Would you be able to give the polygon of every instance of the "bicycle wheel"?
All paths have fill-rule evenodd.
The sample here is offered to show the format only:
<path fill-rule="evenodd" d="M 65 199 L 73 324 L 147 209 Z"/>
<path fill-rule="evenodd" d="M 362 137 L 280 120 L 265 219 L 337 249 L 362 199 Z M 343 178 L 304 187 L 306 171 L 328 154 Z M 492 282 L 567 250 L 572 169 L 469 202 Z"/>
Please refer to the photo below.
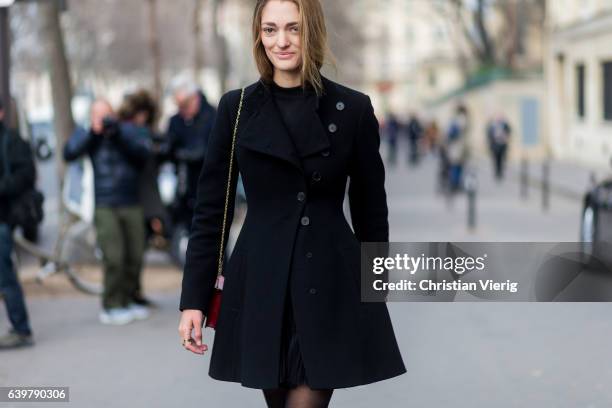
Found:
<path fill-rule="evenodd" d="M 95 227 L 90 223 L 83 221 L 77 221 L 69 226 L 63 241 L 60 253 L 60 261 L 64 268 L 62 268 L 75 288 L 86 293 L 97 295 L 101 294 L 103 290 L 103 277 L 102 254 L 96 243 Z"/>

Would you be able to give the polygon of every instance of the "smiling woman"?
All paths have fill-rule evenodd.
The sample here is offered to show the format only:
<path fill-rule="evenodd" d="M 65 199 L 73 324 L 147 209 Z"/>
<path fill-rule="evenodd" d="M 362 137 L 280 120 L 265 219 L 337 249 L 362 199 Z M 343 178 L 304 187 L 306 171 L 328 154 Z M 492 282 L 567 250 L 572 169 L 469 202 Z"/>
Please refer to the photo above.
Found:
<path fill-rule="evenodd" d="M 317 1 L 268 0 L 269 1 L 258 1 L 254 13 L 253 26 L 254 50 L 255 61 L 262 78 L 268 82 L 273 81 L 284 87 L 312 85 L 319 95 L 323 90 L 320 71 L 326 56 L 332 55 L 327 46 L 326 38 L 327 34 L 322 9 Z"/>
<path fill-rule="evenodd" d="M 406 371 L 385 303 L 361 303 L 359 285 L 360 242 L 388 242 L 389 231 L 384 168 L 379 152 L 379 127 L 369 97 L 325 78 L 319 73 L 328 55 L 324 17 L 319 0 L 260 0 L 256 3 L 253 24 L 253 51 L 261 79 L 242 90 L 233 90 L 222 97 L 200 178 L 182 286 L 179 332 L 187 350 L 202 355 L 208 348 L 202 341 L 202 324 L 209 311 L 217 273 L 217 257 L 227 238 L 222 225 L 232 222 L 237 175 L 241 174 L 249 209 L 224 274 L 223 299 L 220 305 L 208 374 L 218 380 L 238 382 L 247 387 L 262 389 L 269 407 L 327 407 L 334 389 L 358 386 L 398 376 Z M 352 230 L 342 210 L 348 179 Z M 225 198 L 229 187 L 229 203 Z"/>

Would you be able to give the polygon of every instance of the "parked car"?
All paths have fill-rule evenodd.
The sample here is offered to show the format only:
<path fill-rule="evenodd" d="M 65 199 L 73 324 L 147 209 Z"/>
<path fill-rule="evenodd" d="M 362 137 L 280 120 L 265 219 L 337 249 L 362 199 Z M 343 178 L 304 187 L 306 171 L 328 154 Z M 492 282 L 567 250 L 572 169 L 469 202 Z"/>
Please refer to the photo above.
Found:
<path fill-rule="evenodd" d="M 608 178 L 594 184 L 585 195 L 583 201 L 583 207 L 581 219 L 580 238 L 583 253 L 587 261 L 592 265 L 596 262 L 604 262 L 609 265 L 612 263 L 612 221 L 612 178 Z"/>

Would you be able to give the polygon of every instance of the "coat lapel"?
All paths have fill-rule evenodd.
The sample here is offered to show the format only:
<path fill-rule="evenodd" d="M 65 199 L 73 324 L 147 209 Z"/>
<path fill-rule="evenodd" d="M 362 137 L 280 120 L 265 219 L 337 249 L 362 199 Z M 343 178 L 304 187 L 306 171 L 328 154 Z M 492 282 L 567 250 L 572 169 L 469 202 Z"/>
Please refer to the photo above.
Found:
<path fill-rule="evenodd" d="M 246 95 L 244 107 L 245 122 L 238 134 L 237 144 L 245 148 L 275 157 L 289 163 L 304 172 L 297 152 L 272 98 L 269 88 L 260 80 L 251 92 Z M 299 127 L 299 134 L 294 135 L 302 157 L 316 153 L 330 148 L 330 141 L 317 112 L 320 102 L 316 94 L 312 93 L 308 98 L 308 108 L 301 119 L 302 123 Z"/>

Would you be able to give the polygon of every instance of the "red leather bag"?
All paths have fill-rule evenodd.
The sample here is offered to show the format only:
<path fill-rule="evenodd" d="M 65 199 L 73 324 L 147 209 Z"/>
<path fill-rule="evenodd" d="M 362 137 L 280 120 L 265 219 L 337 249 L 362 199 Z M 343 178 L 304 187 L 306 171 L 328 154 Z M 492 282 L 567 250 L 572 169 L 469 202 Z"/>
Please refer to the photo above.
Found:
<path fill-rule="evenodd" d="M 218 261 L 218 269 L 214 292 L 210 300 L 208 307 L 208 314 L 205 321 L 205 327 L 210 327 L 214 329 L 216 327 L 222 300 L 222 294 L 224 279 L 222 271 L 224 256 L 224 239 L 226 231 L 227 215 L 233 166 L 235 143 L 240 115 L 242 107 L 245 89 L 242 87 L 238 110 L 234 126 L 233 132 L 228 174 L 228 179 L 226 191 L 223 220 L 222 226 L 220 246 Z"/>

